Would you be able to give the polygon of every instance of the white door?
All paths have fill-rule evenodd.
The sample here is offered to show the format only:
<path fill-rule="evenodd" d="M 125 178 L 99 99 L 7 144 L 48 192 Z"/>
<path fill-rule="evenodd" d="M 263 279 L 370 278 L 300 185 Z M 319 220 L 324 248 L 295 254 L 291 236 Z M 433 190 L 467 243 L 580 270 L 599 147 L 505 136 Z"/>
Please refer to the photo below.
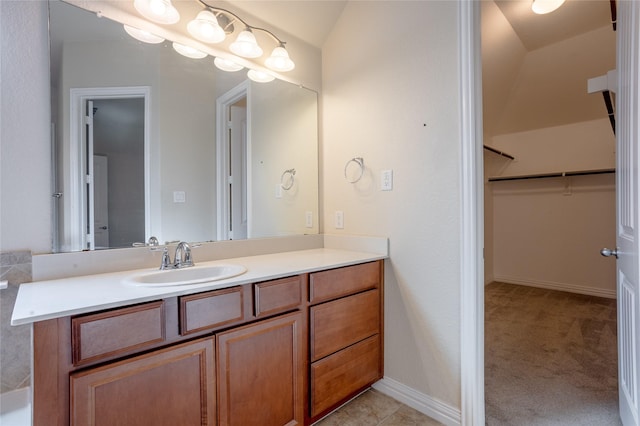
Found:
<path fill-rule="evenodd" d="M 108 157 L 101 155 L 94 155 L 94 234 L 95 248 L 100 249 L 109 248 L 108 208 Z"/>
<path fill-rule="evenodd" d="M 231 193 L 230 214 L 231 219 L 230 228 L 230 238 L 235 239 L 247 239 L 247 233 L 247 143 L 247 134 L 246 107 L 232 106 L 230 109 L 231 120 L 230 133 L 230 165 L 231 169 L 230 178 Z"/>
<path fill-rule="evenodd" d="M 639 284 L 640 280 L 639 260 L 640 216 L 639 200 L 640 180 L 638 169 L 640 162 L 638 147 L 638 121 L 640 110 L 639 50 L 640 32 L 640 2 L 632 1 L 619 1 L 618 5 L 617 42 L 617 69 L 618 73 L 617 104 L 617 193 L 617 236 L 616 241 L 618 254 L 617 267 L 618 343 L 619 398 L 621 419 L 625 426 L 638 425 L 638 366 L 639 362 L 640 300 Z"/>

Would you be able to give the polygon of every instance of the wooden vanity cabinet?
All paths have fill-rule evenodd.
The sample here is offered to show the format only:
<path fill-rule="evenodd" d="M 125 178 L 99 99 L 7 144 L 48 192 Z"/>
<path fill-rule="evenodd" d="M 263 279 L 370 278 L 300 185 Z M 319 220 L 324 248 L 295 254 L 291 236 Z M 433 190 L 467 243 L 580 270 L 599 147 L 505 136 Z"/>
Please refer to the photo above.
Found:
<path fill-rule="evenodd" d="M 33 426 L 91 426 L 201 425 L 278 426 L 309 425 L 382 377 L 382 299 L 382 261 L 368 263 L 148 302 L 91 313 L 42 321 L 33 325 L 34 353 Z"/>
<path fill-rule="evenodd" d="M 383 261 L 378 261 L 311 274 L 310 281 L 309 335 L 310 347 L 310 393 L 309 398 L 310 422 L 317 420 L 375 382 L 383 377 Z"/>

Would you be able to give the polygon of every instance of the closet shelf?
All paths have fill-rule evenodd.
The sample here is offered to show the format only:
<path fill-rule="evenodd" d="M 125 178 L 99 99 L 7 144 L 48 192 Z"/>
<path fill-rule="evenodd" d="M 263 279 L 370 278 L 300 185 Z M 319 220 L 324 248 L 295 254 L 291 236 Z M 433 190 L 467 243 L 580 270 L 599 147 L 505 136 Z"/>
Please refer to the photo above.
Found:
<path fill-rule="evenodd" d="M 537 174 L 522 175 L 512 176 L 501 176 L 489 177 L 488 182 L 501 181 L 519 180 L 534 179 L 546 178 L 565 177 L 576 176 L 591 175 L 606 174 L 615 173 L 615 168 L 608 169 L 604 169 L 586 170 L 578 171 L 560 172 Z"/>
<path fill-rule="evenodd" d="M 483 145 L 483 148 L 487 150 L 509 159 L 513 160 L 516 158 L 509 154 L 487 145 Z"/>

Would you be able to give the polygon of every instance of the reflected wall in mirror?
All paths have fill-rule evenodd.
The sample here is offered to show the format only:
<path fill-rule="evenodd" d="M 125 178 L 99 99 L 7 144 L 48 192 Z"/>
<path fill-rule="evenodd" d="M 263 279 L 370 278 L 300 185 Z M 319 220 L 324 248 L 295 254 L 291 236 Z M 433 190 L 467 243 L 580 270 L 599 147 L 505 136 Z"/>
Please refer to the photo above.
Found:
<path fill-rule="evenodd" d="M 50 6 L 52 125 L 55 176 L 53 192 L 63 194 L 54 198 L 55 251 L 71 251 L 104 248 L 127 247 L 155 236 L 162 243 L 179 240 L 191 242 L 318 233 L 318 196 L 317 93 L 279 80 L 264 84 L 246 81 L 246 73 L 229 73 L 216 69 L 211 56 L 199 60 L 182 57 L 172 49 L 170 40 L 156 45 L 140 43 L 127 35 L 121 24 L 66 3 L 52 0 Z M 244 87 L 244 100 L 233 107 L 244 109 L 239 130 L 241 149 L 234 157 L 240 170 L 232 178 L 224 147 L 229 143 L 225 117 L 231 110 L 217 108 L 217 99 L 223 99 L 240 87 Z M 282 189 L 283 172 L 295 169 L 293 185 L 289 190 Z M 238 226 L 243 220 L 247 229 L 240 233 Z M 233 216 L 233 204 L 238 210 Z"/>

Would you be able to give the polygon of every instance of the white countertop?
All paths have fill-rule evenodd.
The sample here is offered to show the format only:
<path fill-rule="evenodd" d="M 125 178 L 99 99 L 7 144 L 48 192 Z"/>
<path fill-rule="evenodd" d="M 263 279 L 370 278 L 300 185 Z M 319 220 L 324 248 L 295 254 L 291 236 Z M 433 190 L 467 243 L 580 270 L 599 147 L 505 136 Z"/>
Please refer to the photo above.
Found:
<path fill-rule="evenodd" d="M 153 271 L 158 268 L 148 268 L 121 272 L 107 273 L 28 283 L 20 285 L 10 325 L 19 325 L 138 303 L 267 280 L 387 258 L 387 255 L 377 253 L 325 248 L 314 249 L 253 256 L 205 262 L 196 262 L 196 266 L 223 264 L 239 264 L 247 267 L 247 272 L 238 276 L 222 280 L 190 285 L 155 287 L 143 287 L 127 283 L 126 279 L 134 274 Z"/>

